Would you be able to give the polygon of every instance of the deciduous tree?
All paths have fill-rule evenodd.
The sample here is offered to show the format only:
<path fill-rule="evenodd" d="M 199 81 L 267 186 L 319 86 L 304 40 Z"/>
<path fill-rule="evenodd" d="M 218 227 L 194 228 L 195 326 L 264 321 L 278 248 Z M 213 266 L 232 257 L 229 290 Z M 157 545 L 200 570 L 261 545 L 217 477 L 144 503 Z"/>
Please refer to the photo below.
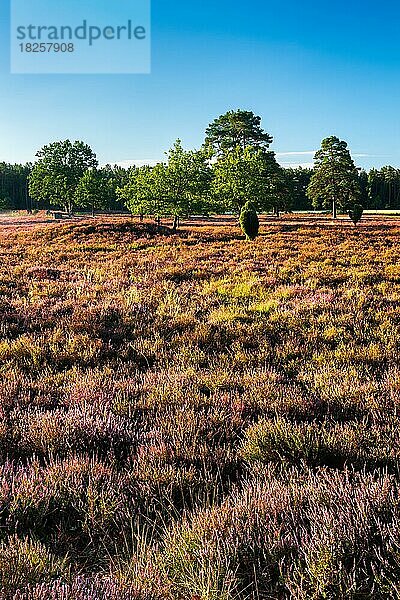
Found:
<path fill-rule="evenodd" d="M 167 154 L 168 160 L 166 169 L 164 173 L 164 180 L 162 183 L 164 191 L 166 203 L 168 205 L 170 214 L 174 215 L 174 221 L 173 228 L 176 229 L 180 217 L 198 212 L 207 212 L 208 208 L 209 189 L 212 176 L 212 172 L 209 164 L 210 154 L 206 149 L 184 151 L 180 140 L 177 140 L 174 145 Z"/>
<path fill-rule="evenodd" d="M 112 190 L 110 183 L 110 181 L 102 170 L 92 169 L 86 171 L 79 181 L 75 194 L 75 201 L 76 205 L 85 208 L 90 208 L 94 217 L 95 209 L 103 209 L 107 208 Z"/>
<path fill-rule="evenodd" d="M 144 167 L 131 174 L 128 184 L 119 190 L 119 195 L 125 199 L 126 205 L 133 214 L 151 214 L 155 215 L 168 214 L 174 217 L 173 229 L 178 227 L 180 217 L 198 212 L 207 212 L 210 207 L 209 190 L 212 173 L 209 162 L 210 154 L 206 149 L 189 151 L 184 150 L 179 139 L 167 154 L 167 162 L 158 164 L 154 167 Z"/>
<path fill-rule="evenodd" d="M 117 189 L 117 195 L 125 204 L 132 214 L 141 216 L 148 215 L 152 215 L 158 217 L 165 213 L 167 208 L 165 202 L 163 184 L 165 177 L 166 164 L 159 163 L 153 167 L 145 165 L 130 172 L 127 183 L 121 187 Z"/>
<path fill-rule="evenodd" d="M 72 213 L 74 206 L 76 189 L 82 176 L 88 169 L 96 168 L 98 163 L 96 156 L 90 147 L 82 141 L 75 141 L 65 140 L 47 145 L 37 152 L 38 160 L 35 164 L 29 178 L 29 188 L 30 194 L 34 199 L 62 205 L 68 213 Z"/>
<path fill-rule="evenodd" d="M 212 190 L 214 195 L 220 203 L 222 210 L 239 212 L 248 200 L 260 209 L 267 210 L 273 206 L 273 192 L 274 182 L 277 166 L 273 153 L 255 149 L 251 147 L 243 148 L 236 146 L 236 148 L 222 155 L 214 165 L 214 178 L 212 184 Z"/>

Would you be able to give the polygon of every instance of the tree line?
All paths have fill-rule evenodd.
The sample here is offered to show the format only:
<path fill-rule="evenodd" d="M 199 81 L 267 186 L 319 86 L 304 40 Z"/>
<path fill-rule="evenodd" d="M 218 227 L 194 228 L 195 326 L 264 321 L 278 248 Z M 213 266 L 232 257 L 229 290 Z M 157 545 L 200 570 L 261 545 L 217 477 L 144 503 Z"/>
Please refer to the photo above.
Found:
<path fill-rule="evenodd" d="M 367 172 L 356 168 L 346 143 L 334 136 L 323 140 L 320 151 L 316 152 L 314 168 L 283 168 L 278 164 L 275 153 L 269 149 L 274 138 L 261 127 L 261 118 L 250 111 L 239 110 L 228 112 L 214 120 L 207 129 L 202 147 L 197 150 L 185 150 L 179 139 L 166 154 L 165 160 L 153 166 L 123 168 L 118 166 L 99 167 L 96 155 L 85 142 L 67 140 L 46 145 L 37 152 L 35 164 L 17 165 L 0 163 L 0 210 L 62 209 L 69 213 L 79 210 L 114 212 L 128 210 L 135 215 L 172 216 L 176 228 L 180 218 L 190 215 L 233 212 L 238 214 L 248 201 L 261 213 L 274 213 L 319 210 L 347 212 L 357 205 L 367 209 L 400 209 L 400 169 L 389 166 Z"/>
<path fill-rule="evenodd" d="M 5 210 L 9 209 L 18 210 L 30 210 L 31 206 L 31 200 L 28 191 L 28 179 L 32 169 L 32 164 L 8 164 L 4 162 L 0 162 L 0 210 Z"/>

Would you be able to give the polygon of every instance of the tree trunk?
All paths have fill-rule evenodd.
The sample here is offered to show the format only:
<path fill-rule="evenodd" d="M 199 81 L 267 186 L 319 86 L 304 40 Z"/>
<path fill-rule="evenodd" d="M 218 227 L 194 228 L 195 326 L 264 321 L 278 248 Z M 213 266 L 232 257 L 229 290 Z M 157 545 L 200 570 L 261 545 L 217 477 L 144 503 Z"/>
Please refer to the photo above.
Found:
<path fill-rule="evenodd" d="M 73 202 L 70 200 L 68 200 L 65 206 L 65 209 L 69 217 L 71 217 L 73 214 Z"/>
<path fill-rule="evenodd" d="M 31 214 L 32 212 L 32 204 L 30 196 L 28 190 L 28 184 L 26 183 L 25 191 L 26 203 L 26 209 L 28 214 Z"/>
<path fill-rule="evenodd" d="M 333 219 L 337 219 L 337 208 L 336 201 L 337 200 L 333 199 L 333 209 L 332 211 L 333 215 Z"/>
<path fill-rule="evenodd" d="M 174 217 L 172 229 L 174 230 L 172 231 L 176 231 L 179 225 L 179 217 L 175 215 Z"/>

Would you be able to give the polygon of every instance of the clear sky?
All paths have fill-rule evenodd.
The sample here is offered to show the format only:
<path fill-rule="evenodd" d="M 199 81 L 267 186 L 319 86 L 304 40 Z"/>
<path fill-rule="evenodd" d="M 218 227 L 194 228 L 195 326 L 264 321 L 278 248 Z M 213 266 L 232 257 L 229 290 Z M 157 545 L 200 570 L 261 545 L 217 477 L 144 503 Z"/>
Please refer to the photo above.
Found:
<path fill-rule="evenodd" d="M 101 163 L 160 159 L 176 138 L 181 138 L 186 148 L 201 146 L 207 124 L 227 110 L 240 108 L 251 110 L 263 117 L 263 127 L 275 137 L 273 146 L 281 163 L 309 163 L 323 136 L 336 135 L 348 142 L 358 165 L 365 167 L 388 165 L 400 166 L 400 3 L 389 0 L 384 2 L 292 0 L 249 0 L 245 3 L 232 0 L 152 0 L 152 74 L 146 75 L 9 75 L 9 0 L 0 0 L 0 161 L 21 162 L 32 160 L 37 149 L 51 141 L 68 138 L 84 140 L 94 148 Z M 119 0 L 97 0 L 99 7 L 113 14 Z"/>

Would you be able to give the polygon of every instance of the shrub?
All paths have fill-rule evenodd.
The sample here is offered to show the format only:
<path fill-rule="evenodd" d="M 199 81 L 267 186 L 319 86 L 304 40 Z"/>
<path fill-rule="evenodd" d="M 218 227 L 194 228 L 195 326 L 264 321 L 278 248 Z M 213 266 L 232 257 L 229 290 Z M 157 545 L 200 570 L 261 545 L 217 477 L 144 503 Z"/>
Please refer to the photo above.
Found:
<path fill-rule="evenodd" d="M 246 236 L 246 239 L 252 241 L 256 238 L 259 232 L 259 221 L 258 216 L 256 210 L 254 206 L 251 202 L 247 202 L 243 207 L 241 211 L 240 218 L 240 224 L 243 231 Z"/>
<path fill-rule="evenodd" d="M 349 208 L 348 213 L 351 220 L 353 221 L 354 225 L 355 225 L 361 220 L 363 213 L 364 210 L 361 204 L 354 204 Z"/>

